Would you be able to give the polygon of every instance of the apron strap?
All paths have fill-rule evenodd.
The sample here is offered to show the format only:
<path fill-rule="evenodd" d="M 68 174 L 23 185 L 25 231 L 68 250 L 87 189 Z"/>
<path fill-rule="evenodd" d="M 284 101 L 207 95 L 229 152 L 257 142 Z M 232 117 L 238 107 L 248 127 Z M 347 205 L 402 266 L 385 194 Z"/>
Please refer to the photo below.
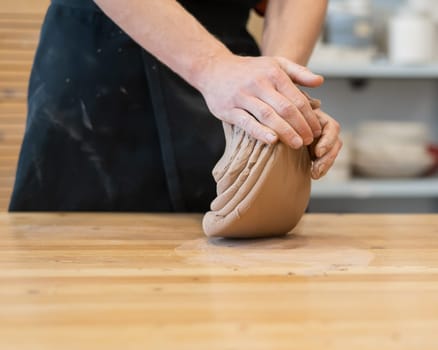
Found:
<path fill-rule="evenodd" d="M 176 212 L 183 212 L 187 210 L 183 199 L 180 181 L 176 164 L 175 155 L 173 147 L 173 141 L 171 135 L 170 127 L 168 123 L 168 114 L 161 83 L 160 68 L 160 63 L 152 56 L 142 49 L 143 60 L 146 74 L 148 80 L 155 120 L 158 131 L 158 135 L 160 143 L 163 163 L 170 197 L 173 208 Z"/>

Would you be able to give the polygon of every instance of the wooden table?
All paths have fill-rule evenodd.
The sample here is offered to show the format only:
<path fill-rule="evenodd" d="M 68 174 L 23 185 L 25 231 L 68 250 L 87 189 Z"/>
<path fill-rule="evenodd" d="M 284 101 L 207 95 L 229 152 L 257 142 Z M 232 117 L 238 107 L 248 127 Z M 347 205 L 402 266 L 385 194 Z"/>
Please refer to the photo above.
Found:
<path fill-rule="evenodd" d="M 438 215 L 307 215 L 291 236 L 262 240 L 208 240 L 201 234 L 200 215 L 88 214 L 0 214 L 0 350 L 33 349 L 201 349 L 205 350 L 250 349 L 438 349 Z"/>

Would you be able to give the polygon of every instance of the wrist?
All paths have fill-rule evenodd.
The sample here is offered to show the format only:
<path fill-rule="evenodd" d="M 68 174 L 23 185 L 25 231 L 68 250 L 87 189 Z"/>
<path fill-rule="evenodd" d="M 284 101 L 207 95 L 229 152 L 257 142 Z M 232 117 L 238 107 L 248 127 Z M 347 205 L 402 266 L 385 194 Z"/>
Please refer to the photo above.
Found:
<path fill-rule="evenodd" d="M 189 70 L 187 81 L 188 80 L 190 84 L 200 91 L 202 93 L 210 85 L 213 78 L 216 72 L 220 66 L 233 59 L 237 57 L 227 48 L 222 44 L 214 50 L 209 50 L 209 52 L 195 60 Z"/>

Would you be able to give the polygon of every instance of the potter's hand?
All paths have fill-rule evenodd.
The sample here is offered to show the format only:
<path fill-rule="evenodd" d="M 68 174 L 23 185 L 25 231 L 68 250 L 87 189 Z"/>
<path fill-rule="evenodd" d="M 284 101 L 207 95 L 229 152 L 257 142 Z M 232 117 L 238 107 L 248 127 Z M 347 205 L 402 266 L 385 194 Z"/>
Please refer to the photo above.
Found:
<path fill-rule="evenodd" d="M 315 112 L 319 119 L 322 127 L 322 133 L 320 138 L 315 147 L 315 154 L 317 159 L 313 162 L 312 171 L 312 179 L 318 179 L 325 175 L 333 164 L 342 146 L 342 141 L 340 137 L 340 126 L 338 122 L 320 109 L 316 109 Z"/>
<path fill-rule="evenodd" d="M 203 95 L 211 112 L 218 118 L 231 124 L 239 126 L 255 138 L 267 143 L 274 143 L 279 139 L 291 147 L 296 149 L 312 143 L 313 138 L 321 136 L 321 125 L 308 100 L 295 84 L 310 87 L 315 87 L 321 85 L 323 81 L 322 77 L 314 74 L 306 68 L 281 57 L 243 57 L 230 54 L 225 57 L 214 58 L 202 69 L 204 78 L 198 88 Z"/>

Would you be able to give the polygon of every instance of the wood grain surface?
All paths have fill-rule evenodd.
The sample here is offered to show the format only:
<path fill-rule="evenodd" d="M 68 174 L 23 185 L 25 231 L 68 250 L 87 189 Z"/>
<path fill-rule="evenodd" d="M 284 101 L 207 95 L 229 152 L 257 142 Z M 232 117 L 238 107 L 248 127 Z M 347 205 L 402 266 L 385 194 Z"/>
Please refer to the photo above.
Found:
<path fill-rule="evenodd" d="M 28 82 L 32 63 L 39 36 L 41 26 L 45 12 L 49 4 L 49 0 L 16 0 L 12 1 L 0 1 L 0 135 L 0 211 L 5 211 L 8 205 L 14 181 L 18 156 L 23 136 L 27 109 L 26 103 Z"/>
<path fill-rule="evenodd" d="M 207 240 L 202 234 L 199 215 L 101 214 L 0 214 L 0 349 L 210 349 L 438 349 L 438 215 L 307 215 L 293 233 L 282 238 L 250 240 Z"/>

